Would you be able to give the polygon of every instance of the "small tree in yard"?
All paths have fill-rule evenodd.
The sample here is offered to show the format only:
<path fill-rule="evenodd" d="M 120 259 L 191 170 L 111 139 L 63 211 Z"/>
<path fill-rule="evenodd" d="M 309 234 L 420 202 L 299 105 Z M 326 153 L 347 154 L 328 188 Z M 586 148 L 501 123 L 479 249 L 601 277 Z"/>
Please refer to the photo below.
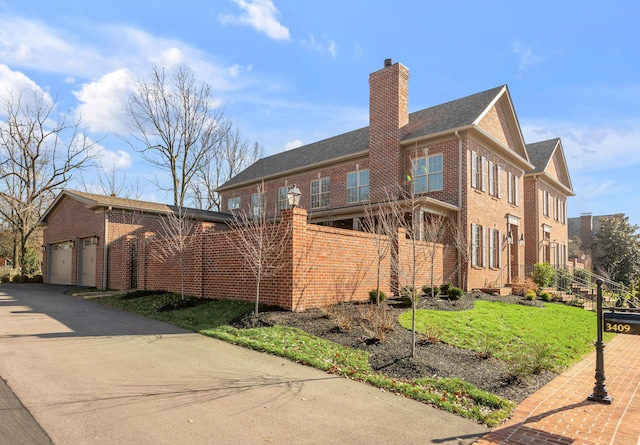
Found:
<path fill-rule="evenodd" d="M 267 217 L 265 187 L 263 182 L 257 188 L 257 192 L 254 196 L 258 198 L 253 202 L 249 212 L 243 210 L 234 214 L 228 234 L 229 243 L 236 249 L 244 263 L 253 275 L 256 281 L 255 308 L 255 314 L 259 313 L 260 288 L 263 279 L 277 274 L 284 267 L 284 259 L 291 231 L 290 227 L 286 224 L 269 221 Z"/>
<path fill-rule="evenodd" d="M 376 285 L 376 304 L 380 305 L 380 289 L 381 269 L 382 263 L 390 251 L 394 228 L 392 222 L 392 214 L 384 206 L 379 205 L 374 209 L 371 204 L 365 204 L 364 208 L 365 212 L 364 221 L 364 230 L 376 236 L 370 238 L 376 249 L 377 278 Z"/>
<path fill-rule="evenodd" d="M 194 243 L 194 239 L 195 235 L 193 222 L 187 213 L 186 208 L 178 207 L 176 212 L 167 214 L 166 216 L 161 217 L 160 222 L 161 229 L 159 234 L 161 239 L 157 245 L 158 249 L 152 249 L 151 256 L 156 260 L 164 263 L 170 260 L 177 260 L 181 278 L 181 300 L 184 301 L 185 276 L 185 258 Z"/>

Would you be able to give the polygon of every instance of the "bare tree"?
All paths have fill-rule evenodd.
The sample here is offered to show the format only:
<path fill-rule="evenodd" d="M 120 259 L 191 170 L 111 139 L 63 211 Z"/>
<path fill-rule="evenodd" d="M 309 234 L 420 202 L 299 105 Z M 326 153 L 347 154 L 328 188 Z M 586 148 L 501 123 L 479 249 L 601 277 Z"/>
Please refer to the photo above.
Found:
<path fill-rule="evenodd" d="M 96 193 L 110 196 L 133 199 L 139 199 L 142 194 L 138 188 L 138 184 L 128 184 L 126 175 L 123 171 L 118 169 L 115 163 L 108 167 L 95 165 L 95 170 L 89 170 L 96 173 L 92 175 L 89 183 L 83 174 L 80 180 L 82 189 L 90 193 Z"/>
<path fill-rule="evenodd" d="M 217 149 L 211 150 L 207 161 L 201 165 L 196 174 L 196 178 L 191 185 L 195 203 L 200 209 L 222 211 L 222 204 L 216 189 L 262 156 L 262 149 L 257 142 L 252 146 L 246 141 L 242 140 L 239 130 L 232 130 L 229 122 L 228 128 L 221 132 L 221 137 Z"/>
<path fill-rule="evenodd" d="M 208 162 L 211 151 L 215 151 L 221 139 L 229 127 L 222 111 L 214 107 L 214 101 L 210 87 L 207 83 L 197 84 L 193 74 L 185 68 L 180 67 L 174 76 L 168 79 L 164 70 L 154 66 L 149 80 L 139 82 L 136 91 L 130 97 L 124 109 L 129 121 L 132 139 L 126 141 L 150 164 L 161 171 L 170 173 L 171 183 L 168 187 L 155 180 L 158 189 L 169 191 L 173 194 L 173 205 L 184 208 L 186 195 L 196 174 Z"/>
<path fill-rule="evenodd" d="M 74 173 L 88 165 L 92 159 L 91 152 L 95 144 L 89 140 L 80 125 L 80 120 L 75 121 L 70 118 L 68 113 L 58 113 L 55 100 L 40 92 L 28 90 L 17 92 L 10 91 L 0 99 L 0 113 L 6 120 L 0 124 L 0 215 L 16 234 L 17 250 L 15 261 L 16 267 L 23 264 L 29 240 L 36 230 L 41 217 L 56 195 L 68 182 Z"/>
<path fill-rule="evenodd" d="M 189 252 L 193 245 L 196 234 L 193 221 L 185 208 L 178 207 L 176 211 L 168 214 L 160 218 L 160 227 L 158 243 L 156 244 L 156 248 L 151 250 L 151 257 L 160 262 L 177 261 L 178 266 L 181 278 L 181 300 L 184 300 L 185 286 L 185 260 Z"/>
<path fill-rule="evenodd" d="M 263 279 L 276 274 L 283 268 L 286 251 L 292 228 L 281 222 L 276 222 L 267 220 L 265 189 L 264 182 L 257 187 L 257 203 L 247 211 L 243 210 L 234 214 L 234 218 L 230 225 L 230 230 L 227 235 L 230 244 L 235 247 L 244 263 L 253 275 L 256 281 L 255 308 L 255 315 L 259 312 L 260 287 Z"/>
<path fill-rule="evenodd" d="M 370 239 L 376 250 L 376 265 L 377 269 L 376 290 L 376 304 L 380 305 L 380 291 L 381 271 L 382 263 L 389 254 L 395 229 L 392 216 L 387 206 L 380 205 L 379 202 L 375 207 L 370 203 L 364 205 L 364 212 L 363 227 L 365 231 L 374 235 Z"/>

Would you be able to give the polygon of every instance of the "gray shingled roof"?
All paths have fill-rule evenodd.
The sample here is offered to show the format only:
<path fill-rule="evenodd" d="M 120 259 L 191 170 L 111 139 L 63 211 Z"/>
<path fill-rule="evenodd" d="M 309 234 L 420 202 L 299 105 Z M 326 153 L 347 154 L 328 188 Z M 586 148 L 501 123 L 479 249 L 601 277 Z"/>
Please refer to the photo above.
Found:
<path fill-rule="evenodd" d="M 219 190 L 308 166 L 367 151 L 369 147 L 368 135 L 369 127 L 363 128 L 267 157 L 259 160 L 219 187 Z M 505 86 L 501 86 L 409 114 L 409 123 L 405 128 L 403 140 L 411 139 L 471 125 Z"/>
<path fill-rule="evenodd" d="M 176 206 L 153 202 L 144 201 L 90 193 L 75 190 L 65 189 L 58 196 L 52 205 L 45 213 L 41 222 L 45 222 L 48 215 L 58 203 L 62 197 L 66 195 L 77 199 L 86 204 L 89 208 L 108 207 L 150 213 L 163 214 L 177 212 L 178 208 Z M 191 208 L 185 208 L 187 214 L 198 220 L 217 222 L 224 222 L 230 220 L 230 215 L 223 213 Z"/>
<path fill-rule="evenodd" d="M 527 174 L 534 173 L 543 173 L 559 141 L 558 137 L 553 139 L 527 144 L 526 148 L 529 155 L 530 162 L 534 165 L 534 169 L 526 172 Z"/>

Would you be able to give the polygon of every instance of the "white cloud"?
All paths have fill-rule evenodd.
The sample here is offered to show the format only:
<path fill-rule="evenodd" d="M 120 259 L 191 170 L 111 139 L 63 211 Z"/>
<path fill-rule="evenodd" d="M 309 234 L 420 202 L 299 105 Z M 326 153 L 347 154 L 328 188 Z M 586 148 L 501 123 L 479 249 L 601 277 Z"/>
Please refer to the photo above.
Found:
<path fill-rule="evenodd" d="M 281 24 L 276 17 L 280 14 L 273 4 L 271 0 L 233 0 L 238 6 L 244 10 L 245 14 L 239 16 L 229 15 L 219 15 L 219 21 L 223 24 L 232 23 L 252 26 L 256 30 L 264 33 L 269 37 L 275 40 L 280 40 L 289 41 L 289 29 Z"/>
<path fill-rule="evenodd" d="M 521 125 L 526 143 L 535 142 L 560 137 L 562 142 L 569 169 L 585 171 L 597 171 L 631 165 L 640 164 L 640 151 L 637 144 L 640 139 L 640 122 L 617 126 L 597 126 L 568 122 L 549 122 L 539 121 L 525 123 Z"/>
<path fill-rule="evenodd" d="M 302 141 L 298 139 L 286 143 L 284 151 L 285 150 L 286 151 L 294 149 L 304 145 Z"/>
<path fill-rule="evenodd" d="M 113 151 L 105 149 L 100 152 L 98 158 L 98 162 L 104 171 L 109 171 L 130 168 L 132 165 L 132 158 L 130 153 L 126 151 L 122 150 Z"/>
<path fill-rule="evenodd" d="M 118 132 L 124 130 L 125 124 L 122 108 L 129 95 L 135 88 L 136 80 L 133 74 L 124 68 L 106 74 L 96 81 L 84 84 L 80 90 L 73 93 L 77 100 L 81 103 L 77 110 L 83 121 L 93 132 Z"/>
<path fill-rule="evenodd" d="M 518 56 L 520 61 L 518 69 L 519 69 L 520 73 L 530 66 L 535 65 L 543 61 L 543 57 L 539 55 L 534 53 L 532 49 L 527 45 L 522 42 L 516 41 L 513 46 L 513 52 Z"/>
<path fill-rule="evenodd" d="M 305 47 L 308 47 L 319 52 L 328 52 L 334 60 L 337 55 L 337 44 L 332 40 L 327 40 L 326 36 L 322 36 L 326 43 L 322 43 L 318 42 L 314 35 L 310 32 L 308 38 L 300 40 L 300 44 Z"/>

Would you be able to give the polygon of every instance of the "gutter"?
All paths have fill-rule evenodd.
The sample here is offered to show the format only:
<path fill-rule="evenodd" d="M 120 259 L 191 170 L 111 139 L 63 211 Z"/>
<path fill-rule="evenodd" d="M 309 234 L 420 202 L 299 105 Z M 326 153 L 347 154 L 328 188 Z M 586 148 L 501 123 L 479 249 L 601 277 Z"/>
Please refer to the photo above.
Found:
<path fill-rule="evenodd" d="M 104 225 L 103 244 L 103 269 L 102 288 L 107 290 L 108 284 L 108 234 L 109 214 L 113 208 L 110 205 L 105 211 Z"/>
<path fill-rule="evenodd" d="M 463 180 L 462 161 L 463 157 L 462 146 L 462 138 L 460 135 L 458 130 L 456 130 L 455 135 L 458 139 L 458 147 L 459 151 L 458 168 L 459 172 L 458 185 L 458 205 L 459 209 L 458 214 L 458 231 L 462 230 L 462 194 Z M 464 289 L 462 281 L 462 267 L 460 267 L 458 277 L 458 286 Z M 459 246 L 457 250 L 457 261 L 458 265 L 461 265 L 462 257 Z M 466 231 L 465 233 L 465 240 L 466 238 Z"/>

